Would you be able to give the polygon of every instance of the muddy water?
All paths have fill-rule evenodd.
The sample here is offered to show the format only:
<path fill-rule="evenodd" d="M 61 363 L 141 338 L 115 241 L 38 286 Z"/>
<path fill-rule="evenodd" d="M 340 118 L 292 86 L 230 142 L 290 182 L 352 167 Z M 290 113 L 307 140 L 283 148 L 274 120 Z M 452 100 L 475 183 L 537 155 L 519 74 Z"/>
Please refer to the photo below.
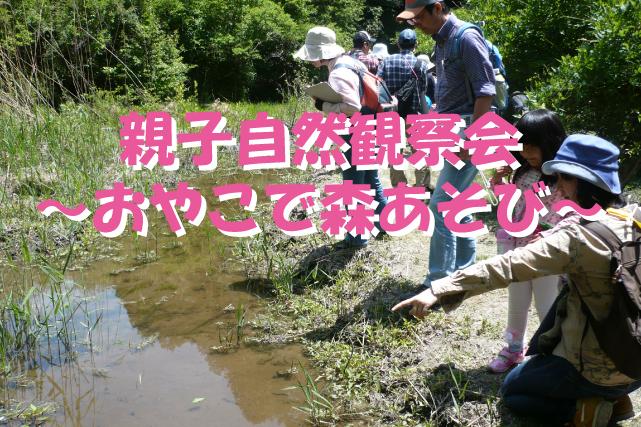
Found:
<path fill-rule="evenodd" d="M 300 425 L 305 420 L 293 407 L 302 404 L 299 390 L 283 390 L 296 384 L 296 376 L 290 376 L 291 367 L 305 362 L 299 347 L 293 346 L 275 348 L 244 344 L 223 353 L 211 349 L 229 343 L 236 343 L 237 312 L 229 306 L 246 308 L 247 323 L 259 312 L 266 302 L 248 291 L 240 266 L 229 259 L 229 247 L 235 242 L 213 230 L 206 218 L 199 228 L 187 227 L 187 235 L 179 239 L 169 234 L 160 217 L 151 221 L 149 239 L 125 237 L 114 242 L 109 258 L 68 274 L 65 280 L 65 289 L 73 289 L 75 309 L 73 328 L 78 336 L 72 352 L 44 351 L 36 368 L 27 370 L 25 378 L 5 384 L 3 397 L 25 402 L 55 402 L 58 407 L 49 424 L 80 426 L 176 426 L 199 425 L 241 426 L 250 425 Z M 213 201 L 207 195 L 208 183 L 202 180 L 198 183 L 211 208 Z M 252 335 L 251 328 L 245 327 L 245 333 Z"/>

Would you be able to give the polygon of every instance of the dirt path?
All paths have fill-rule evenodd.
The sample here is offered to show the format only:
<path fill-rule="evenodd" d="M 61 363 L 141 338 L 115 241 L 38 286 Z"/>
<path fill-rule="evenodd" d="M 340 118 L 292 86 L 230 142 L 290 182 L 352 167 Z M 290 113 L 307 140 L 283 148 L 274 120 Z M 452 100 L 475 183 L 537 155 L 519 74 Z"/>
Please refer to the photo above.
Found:
<path fill-rule="evenodd" d="M 469 324 L 472 329 L 481 330 L 481 325 L 485 322 L 490 322 L 491 326 L 485 328 L 482 333 L 470 339 L 465 345 L 467 349 L 460 349 L 466 354 L 465 359 L 459 367 L 463 367 L 475 369 L 482 368 L 492 359 L 503 344 L 501 337 L 503 328 L 507 318 L 507 307 L 508 303 L 507 290 L 502 289 L 472 298 L 464 302 L 460 308 L 448 315 L 452 321 L 465 325 Z M 390 256 L 395 264 L 394 273 L 406 278 L 416 283 L 420 283 L 424 277 L 427 267 L 429 248 L 429 240 L 417 234 L 413 234 L 403 238 L 381 242 L 375 250 Z M 490 235 L 481 237 L 478 241 L 478 256 L 482 259 L 493 255 L 496 251 L 495 240 Z M 530 310 L 528 333 L 528 341 L 538 325 L 538 317 L 533 305 Z M 433 366 L 443 361 L 438 357 L 434 357 L 430 347 L 426 346 L 423 351 L 422 359 L 430 361 Z M 475 372 L 477 381 L 495 383 L 494 379 L 499 379 L 504 377 L 490 375 L 483 372 Z M 502 425 L 506 421 L 510 423 L 518 423 L 510 417 L 510 421 L 505 420 L 496 424 L 494 420 L 486 419 L 472 422 L 468 425 Z M 631 395 L 636 413 L 641 413 L 641 389 Z M 641 426 L 641 415 L 620 425 L 625 426 Z M 457 344 L 444 338 L 437 346 L 442 345 Z"/>

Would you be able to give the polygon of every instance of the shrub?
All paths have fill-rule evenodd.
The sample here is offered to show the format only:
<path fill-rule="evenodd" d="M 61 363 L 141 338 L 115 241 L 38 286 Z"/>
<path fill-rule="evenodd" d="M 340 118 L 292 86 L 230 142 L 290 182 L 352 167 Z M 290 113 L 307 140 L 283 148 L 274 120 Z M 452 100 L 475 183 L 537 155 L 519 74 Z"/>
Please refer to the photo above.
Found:
<path fill-rule="evenodd" d="M 533 93 L 537 102 L 562 113 L 565 124 L 573 131 L 584 131 L 593 132 L 622 146 L 624 165 L 621 174 L 624 181 L 628 181 L 640 166 L 641 152 L 641 54 L 639 48 L 641 44 L 641 2 L 634 0 L 615 3 L 603 3 L 591 21 L 592 31 L 589 39 L 579 49 L 576 55 L 563 57 L 560 64 L 548 77 L 537 82 Z"/>

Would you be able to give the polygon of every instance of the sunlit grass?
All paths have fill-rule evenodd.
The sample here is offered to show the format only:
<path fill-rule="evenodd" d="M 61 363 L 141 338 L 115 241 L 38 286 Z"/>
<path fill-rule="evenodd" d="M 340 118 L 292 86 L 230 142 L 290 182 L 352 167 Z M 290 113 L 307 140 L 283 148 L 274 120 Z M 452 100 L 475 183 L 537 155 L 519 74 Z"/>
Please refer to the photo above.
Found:
<path fill-rule="evenodd" d="M 78 224 L 56 213 L 47 219 L 35 209 L 40 201 L 52 198 L 70 207 L 83 203 L 93 212 L 97 205 L 94 194 L 97 190 L 109 188 L 118 180 L 150 197 L 152 183 L 160 182 L 171 190 L 179 180 L 194 180 L 202 174 L 191 165 L 192 149 L 178 149 L 181 169 L 171 172 L 160 169 L 134 171 L 119 162 L 119 116 L 133 110 L 143 113 L 149 111 L 168 111 L 178 121 L 178 131 L 188 131 L 183 114 L 189 111 L 220 111 L 228 119 L 227 130 L 237 138 L 241 121 L 255 118 L 257 113 L 264 111 L 291 126 L 302 111 L 303 101 L 296 99 L 281 104 L 219 103 L 200 105 L 190 100 L 164 105 L 127 106 L 97 98 L 93 104 L 65 104 L 58 110 L 40 106 L 28 116 L 21 116 L 9 108 L 0 106 L 0 293 L 0 379 L 18 378 L 26 370 L 46 365 L 54 353 L 58 364 L 73 359 L 78 351 L 93 351 L 93 334 L 103 321 L 100 310 L 89 309 L 83 298 L 83 290 L 64 278 L 66 270 L 78 257 L 90 256 L 97 247 L 105 242 L 93 228 L 90 218 Z M 212 173 L 217 177 L 228 177 L 238 173 L 236 149 L 219 149 L 218 169 Z M 241 304 L 236 311 L 235 324 L 228 329 L 234 331 L 236 347 L 242 342 L 245 334 L 247 308 Z M 145 248 L 138 262 L 154 262 L 158 255 L 157 238 L 152 243 L 146 238 L 136 239 L 137 245 Z M 13 408 L 28 419 L 41 419 L 51 408 L 17 406 Z"/>

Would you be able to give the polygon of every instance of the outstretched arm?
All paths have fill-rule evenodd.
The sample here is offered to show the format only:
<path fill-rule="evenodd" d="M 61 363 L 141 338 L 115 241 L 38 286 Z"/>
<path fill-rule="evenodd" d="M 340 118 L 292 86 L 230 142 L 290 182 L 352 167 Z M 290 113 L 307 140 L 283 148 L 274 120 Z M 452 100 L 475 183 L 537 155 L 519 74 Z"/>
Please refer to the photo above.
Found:
<path fill-rule="evenodd" d="M 396 311 L 404 307 L 411 307 L 410 313 L 418 318 L 425 315 L 427 310 L 438 301 L 448 311 L 454 309 L 465 299 L 495 289 L 506 287 L 513 282 L 523 282 L 534 278 L 565 273 L 571 273 L 576 264 L 576 258 L 579 252 L 576 242 L 585 241 L 584 232 L 578 225 L 559 231 L 553 235 L 507 253 L 476 264 L 442 279 L 432 282 L 431 288 L 396 305 L 392 310 Z M 579 245 L 580 248 L 592 250 Z"/>

